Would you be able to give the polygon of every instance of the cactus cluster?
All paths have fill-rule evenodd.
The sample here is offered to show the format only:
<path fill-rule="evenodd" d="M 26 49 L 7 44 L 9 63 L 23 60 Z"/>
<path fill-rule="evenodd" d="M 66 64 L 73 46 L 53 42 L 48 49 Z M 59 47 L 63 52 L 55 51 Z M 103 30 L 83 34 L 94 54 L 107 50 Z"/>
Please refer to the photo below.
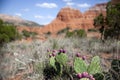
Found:
<path fill-rule="evenodd" d="M 51 50 L 48 51 L 50 59 L 49 60 L 50 64 L 56 71 L 59 75 L 62 74 L 63 70 L 62 72 L 64 66 L 65 66 L 67 62 L 67 58 L 68 58 L 66 54 L 65 55 L 66 51 L 67 50 L 61 49 L 60 50 L 56 50 L 50 51 Z"/>
<path fill-rule="evenodd" d="M 102 71 L 100 64 L 100 60 L 99 56 L 97 56 L 93 57 L 91 62 L 88 66 L 87 63 L 85 61 L 86 58 L 82 56 L 78 53 L 77 52 L 76 57 L 74 63 L 74 69 L 77 74 L 77 76 L 80 80 L 84 78 L 88 78 L 90 80 L 95 80 L 95 78 L 93 78 L 93 75 L 97 73 L 101 73 Z"/>
<path fill-rule="evenodd" d="M 74 65 L 72 69 L 76 72 L 76 75 L 79 80 L 94 80 L 96 79 L 92 76 L 98 73 L 101 73 L 102 71 L 100 64 L 100 60 L 99 56 L 97 56 L 93 57 L 91 63 L 88 65 L 87 61 L 86 56 L 83 56 L 79 53 L 77 53 L 73 63 L 74 63 Z M 62 74 L 64 69 L 65 69 L 65 66 L 67 66 L 68 57 L 66 53 L 66 50 L 62 49 L 58 50 L 54 50 L 52 51 L 48 50 L 49 55 L 49 59 L 50 67 L 51 65 L 60 76 Z"/>

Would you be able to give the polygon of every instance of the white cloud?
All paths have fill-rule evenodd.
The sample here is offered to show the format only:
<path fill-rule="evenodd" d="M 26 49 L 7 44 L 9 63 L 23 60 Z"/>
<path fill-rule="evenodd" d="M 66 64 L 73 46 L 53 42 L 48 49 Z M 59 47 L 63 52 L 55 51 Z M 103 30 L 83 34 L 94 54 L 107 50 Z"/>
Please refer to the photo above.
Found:
<path fill-rule="evenodd" d="M 71 2 L 73 0 L 62 0 L 65 2 Z"/>
<path fill-rule="evenodd" d="M 25 8 L 23 9 L 21 10 L 27 12 L 31 9 Z"/>
<path fill-rule="evenodd" d="M 71 2 L 67 2 L 66 5 L 71 6 L 75 4 L 76 3 Z"/>
<path fill-rule="evenodd" d="M 16 16 L 22 16 L 22 14 L 20 13 L 15 13 Z"/>
<path fill-rule="evenodd" d="M 67 6 L 71 6 L 75 4 L 75 3 L 71 1 L 73 0 L 63 0 L 66 4 Z"/>
<path fill-rule="evenodd" d="M 77 6 L 81 8 L 87 8 L 91 6 L 90 4 L 84 3 L 82 4 L 78 4 Z"/>
<path fill-rule="evenodd" d="M 37 3 L 36 6 L 44 8 L 57 8 L 58 7 L 57 4 L 53 3 L 41 3 L 43 4 Z"/>

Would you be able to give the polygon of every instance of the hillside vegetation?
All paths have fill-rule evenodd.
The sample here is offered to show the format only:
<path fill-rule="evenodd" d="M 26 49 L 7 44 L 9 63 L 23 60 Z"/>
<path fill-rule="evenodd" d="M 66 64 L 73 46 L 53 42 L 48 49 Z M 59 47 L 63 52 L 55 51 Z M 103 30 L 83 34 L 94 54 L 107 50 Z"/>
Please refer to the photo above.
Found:
<path fill-rule="evenodd" d="M 7 24 L 1 20 L 0 21 L 0 44 L 12 41 L 20 38 L 20 36 L 17 30 L 16 31 L 16 27 L 13 25 Z"/>

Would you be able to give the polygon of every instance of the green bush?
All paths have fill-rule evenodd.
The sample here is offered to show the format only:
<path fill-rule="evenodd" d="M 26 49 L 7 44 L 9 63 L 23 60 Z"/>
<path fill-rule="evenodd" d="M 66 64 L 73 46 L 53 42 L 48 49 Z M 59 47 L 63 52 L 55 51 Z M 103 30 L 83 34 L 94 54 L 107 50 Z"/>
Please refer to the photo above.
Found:
<path fill-rule="evenodd" d="M 71 32 L 67 31 L 66 36 L 67 37 L 81 37 L 79 38 L 83 37 L 86 37 L 87 36 L 85 30 L 81 29 L 79 30 L 75 30 Z"/>
<path fill-rule="evenodd" d="M 10 25 L 5 23 L 1 20 L 0 21 L 0 44 L 5 43 L 3 42 L 8 42 L 12 41 L 16 39 L 18 39 L 19 34 L 18 31 L 17 31 L 15 26 L 14 25 Z"/>
<path fill-rule="evenodd" d="M 23 35 L 23 36 L 28 37 L 30 37 L 30 32 L 29 32 L 25 30 L 22 31 Z"/>
<path fill-rule="evenodd" d="M 76 36 L 81 37 L 86 37 L 86 33 L 85 30 L 81 29 L 76 31 Z"/>
<path fill-rule="evenodd" d="M 68 32 L 70 28 L 68 27 L 66 28 L 65 28 L 57 32 L 57 35 Z"/>
<path fill-rule="evenodd" d="M 4 34 L 0 34 L 0 42 L 9 42 L 9 38 L 6 34 L 2 33 Z"/>
<path fill-rule="evenodd" d="M 37 35 L 37 33 L 35 32 L 30 32 L 26 30 L 23 30 L 22 32 L 23 36 L 27 37 L 25 38 L 32 37 L 33 37 Z"/>
<path fill-rule="evenodd" d="M 74 36 L 74 32 L 69 32 L 69 30 L 66 34 L 66 37 L 73 37 Z"/>
<path fill-rule="evenodd" d="M 109 38 L 120 39 L 120 3 L 114 4 L 114 5 L 110 2 L 108 2 L 106 8 L 106 16 L 103 16 L 103 14 L 101 14 L 94 19 L 94 25 L 95 27 L 99 27 L 99 30 L 101 34 L 101 39 L 102 39 L 106 38 L 105 39 Z"/>

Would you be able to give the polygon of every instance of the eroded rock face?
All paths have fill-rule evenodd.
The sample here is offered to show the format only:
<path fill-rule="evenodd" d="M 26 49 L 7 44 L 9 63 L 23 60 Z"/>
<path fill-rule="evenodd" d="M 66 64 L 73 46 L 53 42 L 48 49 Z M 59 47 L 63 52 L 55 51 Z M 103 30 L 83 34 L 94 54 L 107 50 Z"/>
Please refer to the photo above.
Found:
<path fill-rule="evenodd" d="M 44 27 L 43 26 L 42 32 L 45 33 L 49 32 L 54 33 L 56 33 L 62 29 L 66 28 L 67 27 L 71 28 L 72 30 L 79 29 L 83 29 L 87 30 L 91 28 L 94 28 L 93 22 L 94 18 L 100 14 L 101 12 L 105 17 L 106 13 L 106 3 L 101 3 L 103 4 L 98 4 L 90 8 L 90 9 L 83 13 L 82 14 L 79 10 L 68 7 L 62 8 L 59 12 L 56 17 L 56 19 L 55 19 L 49 24 Z"/>
<path fill-rule="evenodd" d="M 43 33 L 52 32 L 50 33 L 55 33 L 62 29 L 66 28 L 66 23 L 62 21 L 57 18 L 54 20 L 49 24 L 44 27 L 43 27 L 41 32 Z"/>
<path fill-rule="evenodd" d="M 62 8 L 58 14 L 57 17 L 58 19 L 64 22 L 68 22 L 72 20 L 70 19 L 77 19 L 82 18 L 82 14 L 79 10 L 68 7 L 64 7 L 66 8 Z"/>

